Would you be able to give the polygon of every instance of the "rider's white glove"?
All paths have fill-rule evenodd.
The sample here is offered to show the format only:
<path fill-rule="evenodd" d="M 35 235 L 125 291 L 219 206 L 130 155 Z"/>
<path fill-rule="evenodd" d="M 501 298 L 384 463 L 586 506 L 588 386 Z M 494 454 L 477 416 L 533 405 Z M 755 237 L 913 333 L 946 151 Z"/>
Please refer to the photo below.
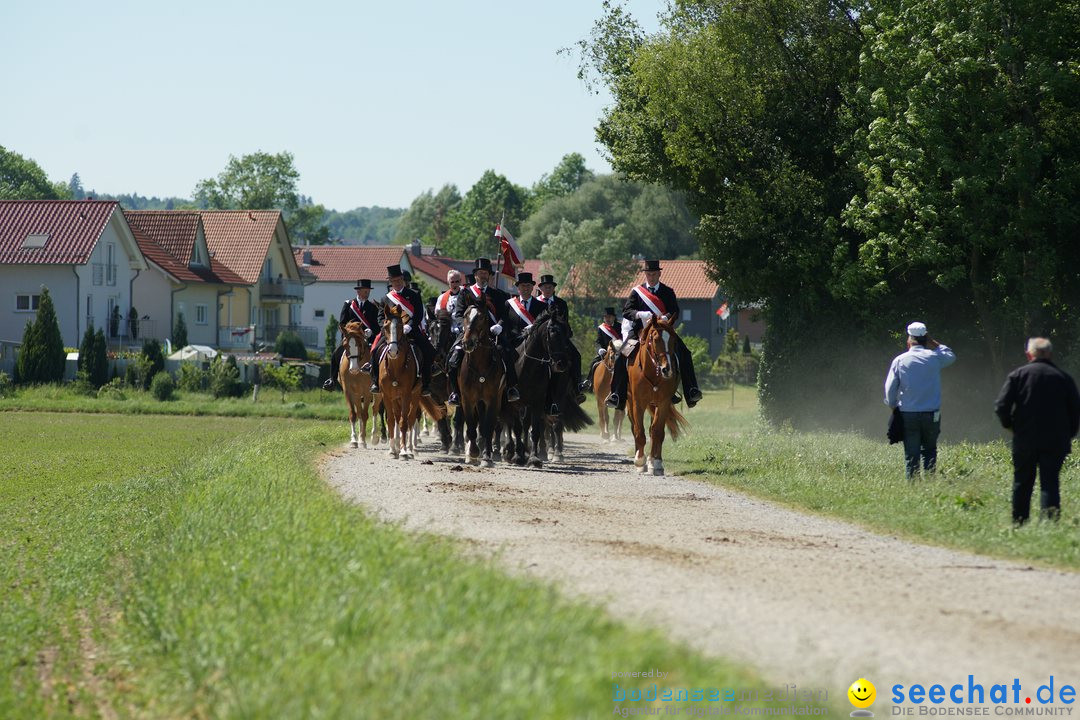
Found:
<path fill-rule="evenodd" d="M 364 334 L 366 338 L 370 338 L 372 337 L 372 333 L 371 329 L 367 328 L 364 329 Z"/>
<path fill-rule="evenodd" d="M 498 335 L 502 332 L 502 328 L 501 324 L 496 324 L 491 326 L 490 330 L 493 335 Z"/>
<path fill-rule="evenodd" d="M 638 319 L 642 322 L 646 322 L 653 317 L 653 313 L 649 311 L 638 311 L 636 315 Z"/>
<path fill-rule="evenodd" d="M 411 331 L 412 327 L 411 324 L 406 323 L 403 327 L 404 334 L 408 335 Z"/>

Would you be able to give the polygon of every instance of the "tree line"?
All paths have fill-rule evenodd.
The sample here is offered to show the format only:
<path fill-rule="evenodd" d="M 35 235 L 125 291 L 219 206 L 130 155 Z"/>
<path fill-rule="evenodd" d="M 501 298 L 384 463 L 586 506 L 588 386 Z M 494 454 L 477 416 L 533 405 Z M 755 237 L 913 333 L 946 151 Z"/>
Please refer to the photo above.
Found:
<path fill-rule="evenodd" d="M 737 296 L 763 300 L 768 324 L 761 381 L 763 407 L 773 420 L 842 425 L 877 397 L 889 348 L 902 347 L 902 327 L 918 318 L 958 351 L 963 399 L 980 418 L 988 415 L 988 398 L 1009 365 L 1021 362 L 1024 337 L 1045 333 L 1074 365 L 1080 349 L 1080 208 L 1080 4 L 1062 2 L 953 3 L 942 0 L 686 0 L 673 5 L 656 33 L 648 35 L 620 5 L 609 3 L 590 36 L 580 43 L 581 77 L 614 96 L 596 131 L 617 170 L 638 181 L 664 183 L 683 192 L 699 219 L 694 233 L 720 284 Z"/>

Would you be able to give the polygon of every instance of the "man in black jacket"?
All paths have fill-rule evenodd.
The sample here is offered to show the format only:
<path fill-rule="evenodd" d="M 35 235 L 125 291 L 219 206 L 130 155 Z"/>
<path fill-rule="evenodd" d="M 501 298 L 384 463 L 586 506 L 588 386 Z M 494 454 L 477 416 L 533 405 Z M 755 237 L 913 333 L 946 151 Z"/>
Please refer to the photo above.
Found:
<path fill-rule="evenodd" d="M 624 341 L 637 338 L 644 325 L 651 317 L 665 315 L 677 322 L 679 311 L 676 295 L 672 288 L 660 282 L 661 268 L 658 260 L 646 260 L 644 270 L 646 282 L 633 288 L 624 305 L 622 331 Z M 698 387 L 691 354 L 685 344 L 679 342 L 674 350 L 679 364 L 679 369 L 688 407 L 693 408 L 702 398 L 702 394 Z M 611 408 L 624 409 L 628 382 L 627 367 L 628 355 L 621 353 L 616 360 L 611 393 L 606 401 Z M 672 400 L 678 403 L 681 399 L 676 395 Z"/>
<path fill-rule="evenodd" d="M 615 327 L 616 316 L 614 307 L 605 307 L 603 321 L 597 328 L 595 343 L 596 354 L 593 358 L 588 372 L 581 384 L 580 389 L 584 391 L 593 391 L 592 381 L 596 366 L 604 360 L 610 342 L 621 340 L 620 331 Z"/>
<path fill-rule="evenodd" d="M 567 322 L 569 330 L 569 338 L 573 339 L 573 329 L 569 322 L 569 309 L 565 300 L 555 295 L 556 282 L 553 275 L 546 274 L 541 276 L 538 286 L 541 293 L 539 300 L 543 308 L 558 311 Z M 570 360 L 571 389 L 575 396 L 575 400 L 579 405 L 586 400 L 580 389 L 581 381 L 581 355 L 572 341 L 569 346 Z"/>
<path fill-rule="evenodd" d="M 344 337 L 344 329 L 346 324 L 350 322 L 359 322 L 363 325 L 365 338 L 370 342 L 379 329 L 378 318 L 379 313 L 378 306 L 368 299 L 372 289 L 370 279 L 359 279 L 354 287 L 356 297 L 344 303 L 339 316 L 339 330 L 342 334 L 342 342 L 334 351 L 330 365 L 330 375 L 323 385 L 324 389 L 331 391 L 337 389 L 337 378 L 340 359 L 345 350 Z"/>
<path fill-rule="evenodd" d="M 420 294 L 406 286 L 404 275 L 399 265 L 387 267 L 390 290 L 379 306 L 378 326 L 381 330 L 385 317 L 385 311 L 394 304 L 410 317 L 402 332 L 420 353 L 421 395 L 431 396 L 430 388 L 431 368 L 435 352 L 426 333 L 424 307 Z M 380 336 L 378 343 L 372 350 L 371 373 L 372 380 L 371 393 L 379 393 L 379 362 L 382 350 L 388 342 L 388 338 Z"/>
<path fill-rule="evenodd" d="M 1026 352 L 1029 362 L 1010 373 L 995 402 L 995 411 L 1004 427 L 1013 431 L 1012 450 L 1014 473 L 1012 506 L 1013 522 L 1020 526 L 1029 518 L 1031 496 L 1038 467 L 1042 517 L 1056 521 L 1060 513 L 1059 473 L 1065 458 L 1071 451 L 1071 440 L 1080 428 L 1080 398 L 1074 380 L 1051 361 L 1052 346 L 1047 338 L 1030 338 Z"/>

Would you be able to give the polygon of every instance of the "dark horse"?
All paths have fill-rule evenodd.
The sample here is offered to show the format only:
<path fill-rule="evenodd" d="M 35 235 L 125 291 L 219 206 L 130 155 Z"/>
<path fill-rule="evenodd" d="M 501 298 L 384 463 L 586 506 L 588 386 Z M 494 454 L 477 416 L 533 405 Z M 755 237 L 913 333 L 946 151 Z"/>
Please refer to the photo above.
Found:
<path fill-rule="evenodd" d="M 515 451 L 513 462 L 520 465 L 525 464 L 524 449 L 529 446 L 528 466 L 542 467 L 542 448 L 548 428 L 554 432 L 557 444 L 557 459 L 561 459 L 562 428 L 564 424 L 577 431 L 592 422 L 573 399 L 576 393 L 569 370 L 575 356 L 571 351 L 570 329 L 566 318 L 557 309 L 543 312 L 528 330 L 518 350 L 517 366 L 521 395 L 520 408 L 514 421 L 512 446 Z"/>
<path fill-rule="evenodd" d="M 445 405 L 451 391 L 447 366 L 447 359 L 454 341 L 451 317 L 446 311 L 437 311 L 429 325 L 429 338 L 435 350 L 432 372 L 431 390 L 433 399 L 441 405 Z M 464 451 L 464 412 L 455 412 L 452 422 L 448 416 L 437 422 L 443 453 Z"/>
<path fill-rule="evenodd" d="M 483 452 L 483 465 L 492 468 L 492 440 L 499 416 L 504 389 L 505 374 L 500 351 L 490 330 L 493 323 L 487 307 L 470 292 L 463 291 L 459 297 L 458 303 L 463 303 L 463 316 L 464 334 L 462 339 L 464 355 L 459 371 L 458 377 L 461 394 L 461 410 L 464 414 L 468 441 L 467 461 L 472 464 L 480 464 L 480 449 L 477 444 L 478 430 Z"/>

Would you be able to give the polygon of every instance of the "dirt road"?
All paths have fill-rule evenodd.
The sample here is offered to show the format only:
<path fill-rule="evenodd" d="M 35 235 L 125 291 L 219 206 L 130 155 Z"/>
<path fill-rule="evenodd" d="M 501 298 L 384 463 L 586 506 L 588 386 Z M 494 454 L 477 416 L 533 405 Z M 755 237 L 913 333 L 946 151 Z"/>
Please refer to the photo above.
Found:
<path fill-rule="evenodd" d="M 556 582 L 566 593 L 600 600 L 615 617 L 651 623 L 703 652 L 747 662 L 777 683 L 821 683 L 840 690 L 862 676 L 873 680 L 883 701 L 893 683 L 966 683 L 968 673 L 987 686 L 1019 678 L 1030 691 L 1053 675 L 1061 682 L 1080 682 L 1080 574 L 1033 569 L 1024 565 L 920 545 L 869 532 L 846 523 L 797 512 L 704 483 L 675 477 L 638 476 L 624 446 L 603 445 L 594 435 L 569 436 L 565 465 L 533 470 L 505 467 L 455 470 L 459 459 L 441 456 L 428 441 L 413 462 L 387 459 L 384 450 L 339 450 L 323 466 L 329 482 L 345 496 L 372 509 L 381 518 L 405 521 L 406 527 L 468 539 L 483 552 L 497 553 L 508 569 Z"/>

